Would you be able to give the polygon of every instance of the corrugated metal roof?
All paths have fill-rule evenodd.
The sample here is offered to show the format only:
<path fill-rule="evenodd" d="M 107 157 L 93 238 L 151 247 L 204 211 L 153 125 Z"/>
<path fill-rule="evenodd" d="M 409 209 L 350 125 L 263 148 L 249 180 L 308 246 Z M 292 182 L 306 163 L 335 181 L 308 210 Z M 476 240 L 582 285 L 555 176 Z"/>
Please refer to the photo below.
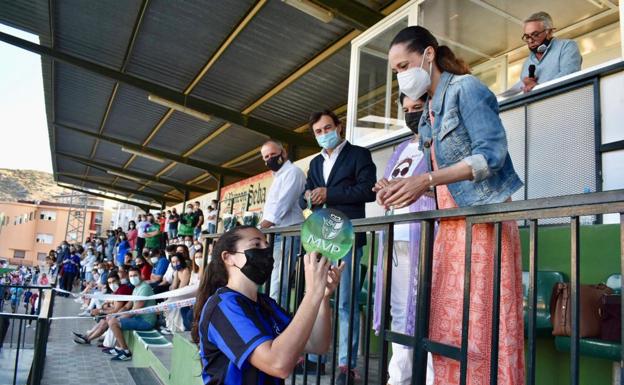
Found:
<path fill-rule="evenodd" d="M 143 157 L 137 156 L 128 169 L 138 171 L 144 173 L 151 174 L 155 174 L 166 166 L 166 163 L 162 163 L 157 161 L 151 160 Z"/>
<path fill-rule="evenodd" d="M 215 164 L 221 164 L 232 159 L 241 154 L 261 145 L 267 138 L 261 135 L 239 126 L 233 125 L 223 134 L 216 137 L 193 155 L 193 157 Z M 248 168 L 245 172 L 251 172 Z"/>
<path fill-rule="evenodd" d="M 226 122 L 215 118 L 208 122 L 196 118 L 187 114 L 175 111 L 172 115 L 149 143 L 150 146 L 155 148 L 170 152 L 179 153 L 183 153 L 190 149 L 193 145 L 199 142 Z"/>
<path fill-rule="evenodd" d="M 89 157 L 93 144 L 95 140 L 89 137 L 81 135 L 76 135 L 72 132 L 61 127 L 57 126 L 56 129 L 56 140 L 55 144 L 56 150 L 78 156 L 85 157 Z M 68 161 L 68 158 L 63 158 L 63 161 Z"/>
<path fill-rule="evenodd" d="M 241 110 L 256 100 L 277 83 L 314 56 L 324 48 L 347 32 L 348 28 L 338 19 L 326 24 L 278 0 L 273 0 L 268 2 L 236 39 L 236 44 L 229 48 L 199 84 L 193 94 L 222 105 Z"/>
<path fill-rule="evenodd" d="M 158 82 L 182 91 L 198 73 L 226 37 L 253 4 L 251 0 L 226 1 L 216 1 L 193 0 L 193 1 L 152 1 L 146 13 L 127 68 L 128 73 L 136 74 L 146 79 Z"/>
<path fill-rule="evenodd" d="M 14 1 L 16 0 L 0 0 L 0 23 L 38 35 L 49 35 L 48 0 Z"/>
<path fill-rule="evenodd" d="M 141 144 L 149 134 L 154 127 L 163 116 L 169 109 L 148 100 L 148 93 L 140 89 L 122 84 L 120 84 L 111 108 L 107 121 L 105 125 L 104 134 Z"/>
<path fill-rule="evenodd" d="M 256 109 L 251 115 L 286 127 L 297 127 L 306 123 L 311 113 L 325 108 L 332 109 L 346 103 L 348 91 L 348 81 L 350 54 L 350 44 L 321 64 Z"/>
<path fill-rule="evenodd" d="M 54 8 L 55 47 L 67 53 L 106 65 L 116 69 L 121 67 L 128 43 L 141 2 L 137 0 L 127 0 L 123 1 L 111 0 L 86 1 L 80 0 L 64 0 L 53 2 Z"/>
<path fill-rule="evenodd" d="M 94 158 L 97 161 L 101 162 L 105 162 L 113 165 L 119 167 L 123 166 L 132 155 L 120 150 L 120 146 L 104 141 L 99 141 L 99 142 Z"/>
<path fill-rule="evenodd" d="M 100 124 L 115 82 L 107 78 L 82 69 L 66 64 L 55 62 L 55 115 L 56 123 L 65 124 L 96 132 Z"/>
<path fill-rule="evenodd" d="M 170 170 L 165 174 L 167 178 L 182 182 L 186 182 L 186 181 L 197 177 L 205 172 L 205 171 L 197 168 L 188 166 L 183 164 L 175 164 L 177 165 Z"/>

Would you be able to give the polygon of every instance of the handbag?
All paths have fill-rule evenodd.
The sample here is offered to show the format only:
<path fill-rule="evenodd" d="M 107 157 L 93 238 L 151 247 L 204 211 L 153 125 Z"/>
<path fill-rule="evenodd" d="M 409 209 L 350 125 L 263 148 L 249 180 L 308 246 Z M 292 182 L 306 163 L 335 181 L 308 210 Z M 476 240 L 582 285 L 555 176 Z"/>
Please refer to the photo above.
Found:
<path fill-rule="evenodd" d="M 621 296 L 618 294 L 610 294 L 606 295 L 603 295 L 601 299 L 601 305 L 599 309 L 599 313 L 601 322 L 601 328 L 600 339 L 609 341 L 620 342 L 621 340 Z"/>
<path fill-rule="evenodd" d="M 579 338 L 585 338 L 600 337 L 601 328 L 601 322 L 599 309 L 601 305 L 601 299 L 606 294 L 612 294 L 613 290 L 603 284 L 597 285 L 580 285 L 579 318 L 580 322 L 579 329 Z M 571 290 L 569 283 L 557 283 L 553 289 L 550 306 L 551 320 L 554 336 L 571 336 L 572 326 L 571 301 Z"/>

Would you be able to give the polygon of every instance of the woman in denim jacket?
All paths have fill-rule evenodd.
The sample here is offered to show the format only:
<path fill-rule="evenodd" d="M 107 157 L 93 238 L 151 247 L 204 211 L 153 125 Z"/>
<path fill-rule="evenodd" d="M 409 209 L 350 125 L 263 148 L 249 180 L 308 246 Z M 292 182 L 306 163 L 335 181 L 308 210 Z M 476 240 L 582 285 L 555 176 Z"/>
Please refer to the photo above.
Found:
<path fill-rule="evenodd" d="M 427 92 L 428 98 L 419 126 L 420 144 L 428 161 L 428 173 L 394 180 L 377 194 L 377 202 L 387 208 L 400 208 L 409 205 L 430 189 L 435 189 L 438 208 L 443 209 L 506 202 L 523 185 L 515 172 L 508 152 L 505 132 L 498 113 L 498 103 L 492 92 L 476 78 L 470 75 L 468 67 L 445 46 L 439 46 L 434 36 L 425 28 L 414 26 L 403 29 L 392 41 L 389 53 L 389 61 L 397 76 L 400 90 L 412 99 L 417 99 Z M 464 219 L 445 219 L 440 222 L 434 245 L 429 338 L 434 341 L 460 347 L 462 317 L 466 223 Z M 520 240 L 516 222 L 503 222 L 502 233 L 500 328 L 498 362 L 498 384 L 524 384 L 524 353 Z M 468 384 L 489 383 L 493 298 L 493 265 L 495 237 L 492 224 L 478 224 L 472 228 L 472 251 L 468 367 Z M 459 379 L 459 362 L 434 354 L 435 384 L 457 384 Z"/>

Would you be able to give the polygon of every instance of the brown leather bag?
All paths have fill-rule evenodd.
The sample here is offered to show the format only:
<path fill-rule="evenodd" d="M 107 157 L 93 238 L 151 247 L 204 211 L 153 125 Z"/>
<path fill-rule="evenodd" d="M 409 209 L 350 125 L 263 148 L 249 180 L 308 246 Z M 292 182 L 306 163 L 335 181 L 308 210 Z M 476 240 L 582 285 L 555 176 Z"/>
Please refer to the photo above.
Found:
<path fill-rule="evenodd" d="M 579 311 L 580 325 L 579 330 L 580 338 L 585 338 L 600 337 L 601 329 L 601 323 L 599 310 L 601 305 L 601 300 L 604 294 L 612 294 L 613 290 L 603 284 L 597 285 L 580 285 L 580 306 Z M 550 306 L 551 318 L 554 336 L 571 336 L 572 325 L 571 310 L 571 295 L 569 283 L 557 283 L 553 289 Z"/>

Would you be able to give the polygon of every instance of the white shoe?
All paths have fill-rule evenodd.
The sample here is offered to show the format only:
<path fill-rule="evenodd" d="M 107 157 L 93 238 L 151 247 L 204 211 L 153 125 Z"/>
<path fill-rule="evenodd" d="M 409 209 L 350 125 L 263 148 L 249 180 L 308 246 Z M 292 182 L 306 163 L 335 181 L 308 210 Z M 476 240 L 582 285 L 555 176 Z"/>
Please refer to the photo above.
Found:
<path fill-rule="evenodd" d="M 89 316 L 90 314 L 91 313 L 87 310 L 84 311 L 78 314 L 78 316 Z"/>
<path fill-rule="evenodd" d="M 81 303 L 82 301 L 82 299 L 80 298 L 76 298 L 74 301 L 77 303 Z"/>

